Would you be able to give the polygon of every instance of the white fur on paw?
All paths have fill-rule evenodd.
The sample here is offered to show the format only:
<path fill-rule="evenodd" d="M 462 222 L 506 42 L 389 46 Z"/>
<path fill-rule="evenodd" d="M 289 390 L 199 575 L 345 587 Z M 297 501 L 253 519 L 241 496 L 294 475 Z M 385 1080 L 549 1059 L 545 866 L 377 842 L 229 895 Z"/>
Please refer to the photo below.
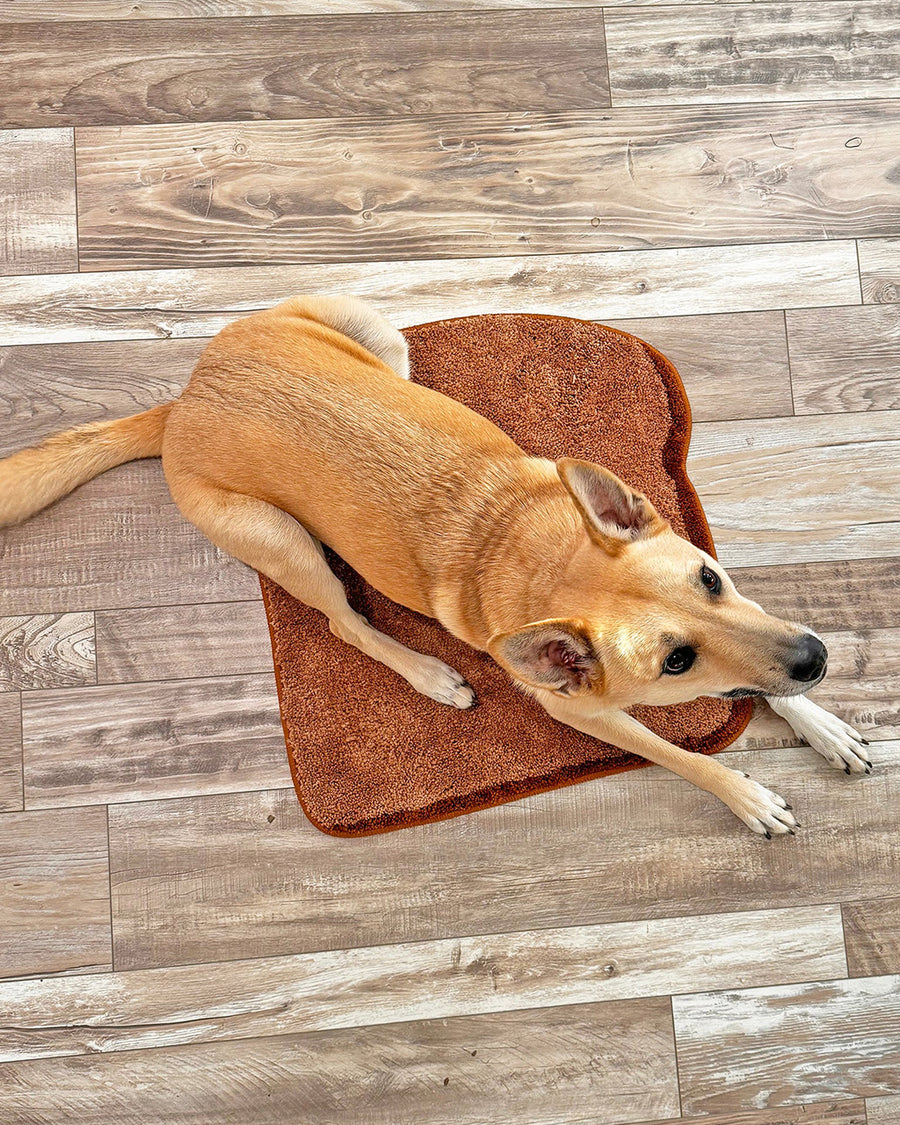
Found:
<path fill-rule="evenodd" d="M 416 690 L 434 700 L 441 703 L 463 709 L 471 708 L 476 702 L 475 692 L 465 679 L 454 669 L 440 660 L 430 657 L 423 657 L 421 666 L 412 674 L 406 677 Z"/>
<path fill-rule="evenodd" d="M 806 700 L 806 709 L 796 723 L 792 721 L 795 731 L 833 767 L 849 773 L 870 773 L 872 767 L 862 735 L 851 726 L 826 710 Z"/>
<path fill-rule="evenodd" d="M 733 770 L 735 777 L 729 781 L 729 791 L 724 803 L 756 834 L 770 837 L 777 834 L 793 833 L 798 824 L 784 799 L 742 773 Z"/>

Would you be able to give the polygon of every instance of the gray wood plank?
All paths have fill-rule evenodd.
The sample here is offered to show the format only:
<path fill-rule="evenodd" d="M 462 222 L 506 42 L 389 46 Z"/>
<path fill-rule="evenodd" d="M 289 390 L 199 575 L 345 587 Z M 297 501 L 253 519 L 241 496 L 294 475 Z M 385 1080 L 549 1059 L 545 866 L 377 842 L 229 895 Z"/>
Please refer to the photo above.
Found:
<path fill-rule="evenodd" d="M 93 614 L 88 613 L 0 617 L 0 692 L 81 686 L 96 683 L 96 669 Z"/>
<path fill-rule="evenodd" d="M 773 841 L 753 839 L 726 808 L 698 789 L 654 766 L 418 828 L 343 841 L 321 834 L 305 820 L 292 789 L 117 805 L 110 810 L 116 965 L 120 969 L 283 954 L 525 929 L 866 899 L 896 893 L 900 869 L 891 810 L 900 802 L 900 741 L 878 744 L 878 767 L 871 777 L 851 778 L 833 770 L 808 748 L 728 752 L 722 760 L 747 771 L 790 801 L 805 827 L 794 837 Z"/>
<path fill-rule="evenodd" d="M 866 1125 L 866 1102 L 862 1099 L 840 1099 L 842 1100 L 780 1107 L 773 1109 L 709 1115 L 702 1118 L 703 1125 Z M 645 1122 L 640 1125 L 684 1125 L 686 1119 L 680 1117 L 667 1122 Z M 871 1115 L 867 1125 L 872 1125 Z"/>
<path fill-rule="evenodd" d="M 757 107 L 654 109 L 558 114 L 477 114 L 372 123 L 363 119 L 80 129 L 76 135 L 81 269 L 151 268 L 538 254 L 887 235 L 900 226 L 900 186 L 893 175 L 900 132 L 894 101 L 776 106 L 761 123 Z M 845 140 L 863 135 L 867 143 L 848 150 Z"/>
<path fill-rule="evenodd" d="M 75 196 L 75 162 L 73 133 L 71 129 L 0 130 L 0 197 L 3 209 L 3 225 L 0 240 L 0 275 L 16 275 L 63 272 L 79 268 Z"/>
<path fill-rule="evenodd" d="M 0 812 L 17 811 L 23 809 L 22 753 L 20 711 L 20 696 L 16 693 L 0 694 Z"/>
<path fill-rule="evenodd" d="M 220 1125 L 224 1121 L 261 1125 L 361 1125 L 546 1125 L 583 1125 L 587 1106 L 591 1123 L 606 1125 L 670 1116 L 679 1110 L 670 1009 L 666 999 L 647 999 L 429 1021 L 217 1044 L 131 1052 L 72 1060 L 46 1060 L 0 1065 L 0 1109 L 9 1125 L 55 1125 L 68 1118 L 89 1125 Z"/>
<path fill-rule="evenodd" d="M 639 9 L 610 12 L 606 22 L 612 105 L 804 101 L 828 98 L 857 99 L 900 95 L 900 5 L 894 0 L 873 4 L 851 0 L 807 0 L 803 2 L 689 8 L 683 6 L 661 7 L 648 14 Z"/>
<path fill-rule="evenodd" d="M 7 813 L 0 817 L 0 853 L 4 857 L 0 879 L 0 977 L 111 970 L 111 952 L 106 810 L 100 807 L 41 812 Z"/>
<path fill-rule="evenodd" d="M 600 320 L 708 313 L 728 313 L 815 306 L 852 305 L 860 301 L 856 243 L 845 240 L 815 242 L 503 258 L 151 271 L 118 271 L 9 280 L 0 278 L 0 344 L 50 343 L 83 340 L 211 336 L 237 317 L 302 292 L 347 292 L 370 300 L 399 327 L 454 316 L 506 311 L 551 313 Z"/>
<path fill-rule="evenodd" d="M 886 238 L 884 239 L 862 240 L 858 243 L 858 250 L 863 298 L 866 304 L 891 304 L 900 301 L 900 238 Z"/>
<path fill-rule="evenodd" d="M 900 972 L 900 897 L 887 897 L 844 904 L 843 908 L 848 965 L 851 976 L 873 976 Z"/>
<path fill-rule="evenodd" d="M 878 305 L 873 307 L 823 310 L 792 310 L 787 315 L 791 378 L 795 409 L 797 415 L 900 409 L 900 306 Z"/>
<path fill-rule="evenodd" d="M 897 1125 L 900 1120 L 900 1095 L 866 1099 L 866 1109 L 868 1125 Z"/>
<path fill-rule="evenodd" d="M 582 109 L 609 106 L 601 9 L 580 9 L 391 13 L 368 15 L 47 23 L 8 25 L 0 50 L 0 87 L 5 90 L 1 123 L 4 128 L 44 125 L 82 125 L 429 113 Z"/>
<path fill-rule="evenodd" d="M 829 1097 L 875 1097 L 900 1093 L 900 975 L 673 997 L 682 1110 L 685 1115 L 821 1101 Z"/>

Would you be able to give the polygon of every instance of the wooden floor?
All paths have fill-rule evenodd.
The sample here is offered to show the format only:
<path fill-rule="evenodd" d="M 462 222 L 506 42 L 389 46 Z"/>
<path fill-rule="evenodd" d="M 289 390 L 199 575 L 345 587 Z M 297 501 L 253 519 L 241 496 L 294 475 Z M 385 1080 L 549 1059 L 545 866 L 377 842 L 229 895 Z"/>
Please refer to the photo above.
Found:
<path fill-rule="evenodd" d="M 257 578 L 183 523 L 154 461 L 117 469 L 0 540 L 0 1114 L 3 1125 L 218 1125 L 608 1125 L 699 1117 L 713 1125 L 896 1125 L 900 1120 L 900 40 L 900 0 L 763 2 L 502 0 L 0 0 L 0 456 L 72 423 L 129 414 L 177 394 L 207 337 L 239 314 L 307 289 L 369 296 L 397 325 L 493 310 L 559 312 L 634 330 L 673 358 L 683 375 L 696 416 L 690 467 L 725 562 L 749 596 L 824 633 L 833 671 L 815 696 L 869 733 L 877 769 L 870 779 L 837 775 L 766 712 L 725 755 L 789 798 L 805 826 L 796 838 L 756 839 L 720 804 L 655 766 L 434 825 L 356 841 L 322 836 L 303 817 L 290 786 Z"/>

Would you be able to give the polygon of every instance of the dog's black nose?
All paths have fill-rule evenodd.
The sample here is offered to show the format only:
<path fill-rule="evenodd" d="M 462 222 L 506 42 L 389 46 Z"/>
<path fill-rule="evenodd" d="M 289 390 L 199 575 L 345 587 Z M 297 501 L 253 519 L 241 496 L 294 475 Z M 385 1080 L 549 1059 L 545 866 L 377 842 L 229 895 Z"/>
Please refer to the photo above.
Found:
<path fill-rule="evenodd" d="M 789 669 L 790 677 L 801 682 L 810 682 L 819 678 L 825 670 L 827 659 L 827 649 L 820 639 L 811 633 L 807 633 L 795 644 L 791 654 L 791 663 Z"/>

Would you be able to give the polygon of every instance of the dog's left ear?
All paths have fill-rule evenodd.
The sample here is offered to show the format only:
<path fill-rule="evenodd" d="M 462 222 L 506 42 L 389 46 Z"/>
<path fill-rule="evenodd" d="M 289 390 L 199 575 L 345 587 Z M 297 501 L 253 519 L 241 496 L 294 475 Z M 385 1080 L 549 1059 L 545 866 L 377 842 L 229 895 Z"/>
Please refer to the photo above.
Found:
<path fill-rule="evenodd" d="M 521 681 L 532 686 L 560 692 L 567 695 L 579 694 L 595 683 L 603 671 L 584 623 L 573 619 L 558 619 L 533 623 L 511 632 L 494 636 L 488 643 L 488 651 L 494 659 Z"/>
<path fill-rule="evenodd" d="M 631 488 L 611 472 L 594 463 L 570 458 L 564 458 L 556 463 L 558 474 L 579 508 L 592 538 L 608 550 L 616 550 L 626 543 L 659 534 L 670 526 L 658 513 L 647 497 Z"/>

